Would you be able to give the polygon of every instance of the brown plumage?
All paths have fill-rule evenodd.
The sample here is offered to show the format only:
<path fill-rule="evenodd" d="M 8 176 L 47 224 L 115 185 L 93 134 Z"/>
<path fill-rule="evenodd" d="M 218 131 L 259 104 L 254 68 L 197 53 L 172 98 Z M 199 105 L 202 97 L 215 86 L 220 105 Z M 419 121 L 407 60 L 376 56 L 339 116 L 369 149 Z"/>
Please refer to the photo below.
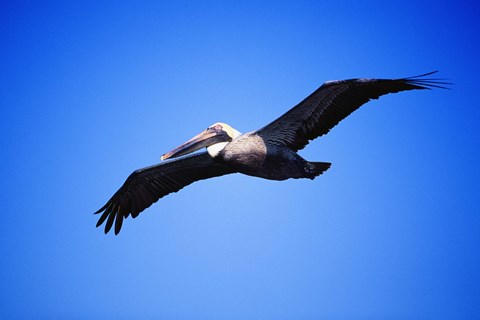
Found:
<path fill-rule="evenodd" d="M 261 129 L 243 135 L 225 123 L 216 123 L 200 134 L 168 153 L 162 156 L 162 160 L 182 156 L 205 147 L 208 151 L 163 162 L 153 166 L 134 171 L 106 204 L 95 213 L 102 213 L 96 227 L 105 223 L 105 234 L 115 225 L 115 234 L 119 233 L 124 219 L 130 215 L 135 219 L 138 214 L 164 196 L 177 191 L 196 181 L 237 172 L 272 180 L 283 180 L 291 178 L 306 178 L 313 179 L 328 169 L 331 164 L 326 162 L 309 162 L 298 155 L 297 151 L 302 149 L 312 140 L 327 133 L 342 120 L 368 101 L 389 93 L 418 89 L 444 88 L 448 84 L 437 79 L 424 78 L 434 72 L 409 78 L 393 79 L 354 79 L 338 81 L 328 81 L 300 103 L 272 122 Z"/>

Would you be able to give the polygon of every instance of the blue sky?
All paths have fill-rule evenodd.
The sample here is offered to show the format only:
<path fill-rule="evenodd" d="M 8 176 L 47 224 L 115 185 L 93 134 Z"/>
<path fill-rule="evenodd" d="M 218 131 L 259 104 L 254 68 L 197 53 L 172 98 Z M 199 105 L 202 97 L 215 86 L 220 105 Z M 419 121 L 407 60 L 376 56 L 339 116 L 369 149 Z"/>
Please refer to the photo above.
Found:
<path fill-rule="evenodd" d="M 7 1 L 0 4 L 0 105 L 3 111 L 0 120 L 2 222 L 0 226 L 0 308 L 1 319 L 420 319 L 480 319 L 480 190 L 480 112 L 478 106 L 479 6 L 467 1 L 397 1 L 181 2 Z M 333 162 L 330 170 L 316 180 L 268 181 L 236 174 L 197 183 L 161 200 L 134 220 L 126 220 L 119 237 L 94 228 L 98 217 L 91 214 L 105 203 L 133 170 L 160 162 L 159 157 L 216 121 L 225 121 L 243 133 L 259 128 L 289 109 L 327 80 L 361 77 L 388 78 L 411 76 L 439 69 L 438 76 L 452 80 L 453 90 L 414 91 L 390 95 L 369 103 L 338 125 L 328 135 L 312 142 L 300 154 L 309 160 Z"/>

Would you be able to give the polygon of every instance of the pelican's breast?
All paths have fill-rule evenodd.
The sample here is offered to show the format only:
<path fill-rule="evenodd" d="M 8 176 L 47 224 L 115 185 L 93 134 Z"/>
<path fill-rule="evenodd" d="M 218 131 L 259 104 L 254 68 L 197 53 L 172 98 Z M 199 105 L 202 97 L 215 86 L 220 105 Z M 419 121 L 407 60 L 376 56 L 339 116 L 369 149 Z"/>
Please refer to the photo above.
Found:
<path fill-rule="evenodd" d="M 267 147 L 261 137 L 255 134 L 248 133 L 238 137 L 226 145 L 222 150 L 220 154 L 223 161 L 233 165 L 238 165 L 255 168 L 261 167 L 264 163 L 267 155 Z"/>

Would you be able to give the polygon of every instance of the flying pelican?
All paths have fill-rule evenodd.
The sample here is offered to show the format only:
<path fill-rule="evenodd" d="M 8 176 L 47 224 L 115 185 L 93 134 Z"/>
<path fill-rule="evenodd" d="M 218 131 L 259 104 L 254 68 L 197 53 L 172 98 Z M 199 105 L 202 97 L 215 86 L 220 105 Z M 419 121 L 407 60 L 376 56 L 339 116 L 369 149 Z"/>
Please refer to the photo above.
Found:
<path fill-rule="evenodd" d="M 273 180 L 280 180 L 304 178 L 313 179 L 327 170 L 331 164 L 327 162 L 309 162 L 296 153 L 305 147 L 310 141 L 327 133 L 342 120 L 368 101 L 389 93 L 418 89 L 444 88 L 445 82 L 427 78 L 435 71 L 418 76 L 396 79 L 351 79 L 326 82 L 301 102 L 274 121 L 258 130 L 242 134 L 227 124 L 219 122 L 214 124 L 196 136 L 161 157 L 162 163 L 134 171 L 115 194 L 95 214 L 102 213 L 97 224 L 97 228 L 106 221 L 105 233 L 108 233 L 115 222 L 115 234 L 119 233 L 124 219 L 131 215 L 134 219 L 144 210 L 163 197 L 177 191 L 196 181 L 238 172 L 248 175 Z M 184 156 L 205 147 L 207 151 Z M 181 156 L 181 159 L 162 161 Z"/>

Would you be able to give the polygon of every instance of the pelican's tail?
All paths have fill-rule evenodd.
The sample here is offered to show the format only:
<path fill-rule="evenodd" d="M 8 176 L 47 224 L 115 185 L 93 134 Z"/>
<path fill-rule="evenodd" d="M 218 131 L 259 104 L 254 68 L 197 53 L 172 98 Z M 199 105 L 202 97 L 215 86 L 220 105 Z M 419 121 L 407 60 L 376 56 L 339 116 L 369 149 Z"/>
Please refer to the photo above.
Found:
<path fill-rule="evenodd" d="M 326 171 L 326 170 L 330 168 L 331 164 L 332 163 L 324 162 L 306 162 L 305 169 L 306 177 L 313 180 L 316 177 Z"/>

